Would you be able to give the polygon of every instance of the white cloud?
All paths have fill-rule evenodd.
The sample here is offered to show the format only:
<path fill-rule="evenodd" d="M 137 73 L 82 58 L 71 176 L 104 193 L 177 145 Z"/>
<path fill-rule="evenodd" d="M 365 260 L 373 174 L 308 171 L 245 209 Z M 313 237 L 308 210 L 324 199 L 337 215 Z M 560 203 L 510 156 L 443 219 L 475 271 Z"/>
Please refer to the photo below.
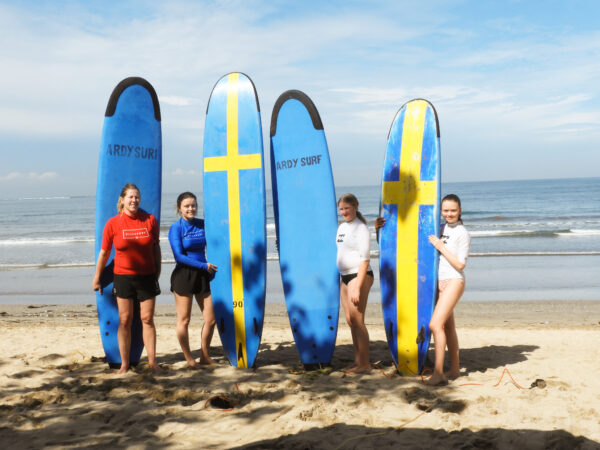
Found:
<path fill-rule="evenodd" d="M 166 104 L 174 106 L 187 106 L 191 104 L 191 100 L 187 98 L 180 97 L 174 96 L 159 96 L 159 102 L 162 104 Z"/>
<path fill-rule="evenodd" d="M 192 169 L 187 169 L 177 168 L 171 172 L 171 175 L 176 176 L 191 176 L 198 175 L 198 172 Z"/>
<path fill-rule="evenodd" d="M 31 181 L 46 181 L 55 179 L 58 177 L 58 173 L 54 172 L 45 172 L 41 173 L 31 172 L 26 173 L 18 172 L 11 172 L 6 175 L 0 177 L 0 182 L 24 181 L 22 180 Z"/>

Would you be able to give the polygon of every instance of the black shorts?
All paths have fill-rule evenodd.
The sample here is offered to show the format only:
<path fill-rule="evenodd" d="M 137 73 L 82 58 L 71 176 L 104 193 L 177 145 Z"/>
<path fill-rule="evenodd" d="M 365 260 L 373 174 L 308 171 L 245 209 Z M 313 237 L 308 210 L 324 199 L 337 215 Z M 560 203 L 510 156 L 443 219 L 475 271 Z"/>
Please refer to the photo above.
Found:
<path fill-rule="evenodd" d="M 113 291 L 113 295 L 117 297 L 142 301 L 154 298 L 161 293 L 158 281 L 155 274 L 145 275 L 124 275 L 114 274 Z"/>
<path fill-rule="evenodd" d="M 208 272 L 197 268 L 182 265 L 180 266 L 176 266 L 171 276 L 171 291 L 180 295 L 210 294 L 210 276 Z"/>
<path fill-rule="evenodd" d="M 353 279 L 357 277 L 358 273 L 352 273 L 354 274 L 340 275 L 342 283 L 343 283 L 346 285 Z M 367 271 L 366 274 L 374 278 L 374 274 L 373 271 Z"/>

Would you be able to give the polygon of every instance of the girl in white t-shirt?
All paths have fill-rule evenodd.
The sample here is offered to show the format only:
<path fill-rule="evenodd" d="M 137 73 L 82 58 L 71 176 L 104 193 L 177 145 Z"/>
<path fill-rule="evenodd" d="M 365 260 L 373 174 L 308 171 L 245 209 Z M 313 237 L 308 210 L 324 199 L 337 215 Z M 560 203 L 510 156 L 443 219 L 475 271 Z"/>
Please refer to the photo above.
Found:
<path fill-rule="evenodd" d="M 367 372 L 371 370 L 369 355 L 369 335 L 364 320 L 368 295 L 374 279 L 374 275 L 369 263 L 370 259 L 370 234 L 364 218 L 358 210 L 358 201 L 353 194 L 344 194 L 338 201 L 339 212 L 344 221 L 339 225 L 336 238 L 337 246 L 337 266 L 341 276 L 340 291 L 340 297 L 348 325 L 350 326 L 355 356 L 354 365 L 349 368 L 347 372 Z"/>
<path fill-rule="evenodd" d="M 438 293 L 438 298 L 429 327 L 432 332 L 435 344 L 435 361 L 433 375 L 424 382 L 431 385 L 447 384 L 447 378 L 454 379 L 460 376 L 459 355 L 459 349 L 453 311 L 464 291 L 465 285 L 464 269 L 466 264 L 470 246 L 470 237 L 462 223 L 461 216 L 461 205 L 459 197 L 453 194 L 449 194 L 442 199 L 441 213 L 446 222 L 442 230 L 442 237 L 429 236 L 429 240 L 439 252 Z M 450 370 L 444 374 L 443 369 L 446 345 L 447 346 L 450 360 Z"/>

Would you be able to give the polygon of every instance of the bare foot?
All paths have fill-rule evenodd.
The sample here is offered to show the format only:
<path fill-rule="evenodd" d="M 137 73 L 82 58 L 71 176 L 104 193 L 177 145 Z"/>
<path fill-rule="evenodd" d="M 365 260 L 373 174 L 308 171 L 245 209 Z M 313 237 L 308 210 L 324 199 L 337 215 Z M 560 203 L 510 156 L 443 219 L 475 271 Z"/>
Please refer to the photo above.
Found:
<path fill-rule="evenodd" d="M 191 369 L 195 369 L 196 370 L 200 368 L 200 366 L 196 361 L 192 359 L 193 360 L 187 361 L 187 367 Z"/>
<path fill-rule="evenodd" d="M 166 370 L 161 367 L 161 366 L 157 364 L 153 364 L 151 365 L 149 364 L 148 366 L 153 372 L 158 374 L 167 372 L 166 371 Z"/>
<path fill-rule="evenodd" d="M 346 371 L 346 373 L 367 373 L 371 371 L 372 369 L 371 364 L 369 363 L 366 365 L 360 365 Z"/>
<path fill-rule="evenodd" d="M 205 357 L 201 356 L 199 364 L 202 365 L 212 365 L 216 364 L 214 360 L 212 358 L 208 357 Z"/>
<path fill-rule="evenodd" d="M 122 365 L 118 371 L 117 374 L 125 374 L 129 370 L 129 366 L 124 366 Z"/>
<path fill-rule="evenodd" d="M 431 377 L 423 381 L 424 384 L 431 386 L 443 386 L 448 384 L 448 382 L 444 375 L 434 373 Z"/>
<path fill-rule="evenodd" d="M 455 371 L 452 370 L 445 372 L 444 375 L 446 378 L 450 380 L 454 380 L 460 377 L 461 376 L 460 371 L 460 370 Z"/>

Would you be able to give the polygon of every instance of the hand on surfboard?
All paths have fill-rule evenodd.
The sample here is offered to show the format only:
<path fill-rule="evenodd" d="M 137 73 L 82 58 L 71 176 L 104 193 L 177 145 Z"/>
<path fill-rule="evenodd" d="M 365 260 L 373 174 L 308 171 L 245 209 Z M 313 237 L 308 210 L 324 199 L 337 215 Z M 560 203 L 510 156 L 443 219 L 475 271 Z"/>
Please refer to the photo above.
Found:
<path fill-rule="evenodd" d="M 207 263 L 208 268 L 207 269 L 207 270 L 209 274 L 213 274 L 217 272 L 218 267 L 217 266 L 210 263 Z"/>
<path fill-rule="evenodd" d="M 437 237 L 433 235 L 431 235 L 428 237 L 431 244 L 439 251 L 441 251 L 442 247 L 444 246 L 444 242 L 440 239 Z"/>
<path fill-rule="evenodd" d="M 383 217 L 377 217 L 374 224 L 375 230 L 377 231 L 385 225 L 386 221 Z"/>

